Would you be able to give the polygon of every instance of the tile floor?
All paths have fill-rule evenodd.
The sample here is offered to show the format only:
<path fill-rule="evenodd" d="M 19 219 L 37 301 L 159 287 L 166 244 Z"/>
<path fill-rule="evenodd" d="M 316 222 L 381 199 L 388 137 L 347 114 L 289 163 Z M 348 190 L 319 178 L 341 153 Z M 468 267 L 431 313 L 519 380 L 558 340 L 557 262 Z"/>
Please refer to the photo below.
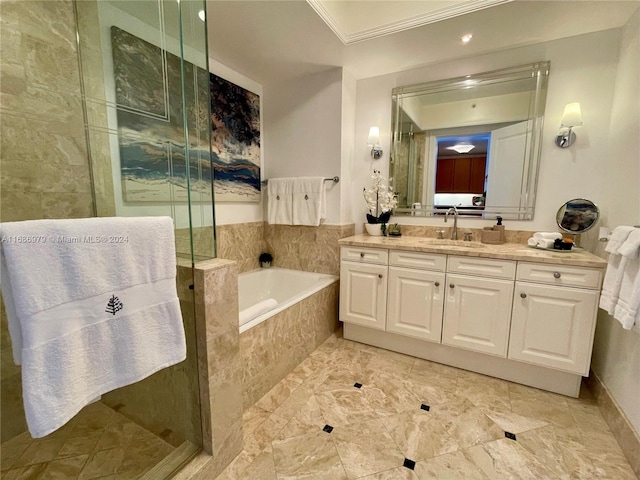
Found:
<path fill-rule="evenodd" d="M 174 450 L 173 446 L 100 402 L 97 402 L 86 407 L 61 429 L 41 439 L 34 439 L 26 432 L 8 441 L 1 444 L 1 480 L 36 480 L 71 479 L 90 480 L 94 479 L 107 480 L 134 480 L 140 477 L 157 463 Z"/>
<path fill-rule="evenodd" d="M 244 414 L 245 449 L 216 480 L 413 480 L 582 479 L 637 480 L 589 393 L 585 390 L 580 399 L 573 399 L 345 340 L 338 334 L 332 337 Z M 200 480 L 212 480 L 206 464 L 193 478 Z"/>

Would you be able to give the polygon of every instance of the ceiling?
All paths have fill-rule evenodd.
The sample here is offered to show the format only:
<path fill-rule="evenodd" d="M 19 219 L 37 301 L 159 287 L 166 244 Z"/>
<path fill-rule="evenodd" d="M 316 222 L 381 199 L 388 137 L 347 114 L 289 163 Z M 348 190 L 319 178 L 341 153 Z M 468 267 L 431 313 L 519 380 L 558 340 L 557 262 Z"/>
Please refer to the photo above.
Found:
<path fill-rule="evenodd" d="M 264 85 L 343 66 L 357 79 L 366 78 L 452 60 L 624 26 L 640 4 L 640 0 L 619 1 L 613 0 L 590 1 L 586 0 L 517 0 L 508 2 L 477 0 L 439 1 L 369 0 L 348 1 L 333 0 L 207 0 L 209 48 L 210 57 Z M 330 27 L 317 12 L 318 4 L 331 14 L 334 24 Z M 394 31 L 413 21 L 420 25 L 392 33 L 380 34 L 386 28 Z M 470 43 L 464 45 L 459 38 L 468 32 L 474 35 Z M 369 39 L 358 39 L 362 32 L 374 32 Z M 437 7 L 438 12 L 419 10 L 427 5 Z M 343 39 L 336 33 L 336 27 L 342 31 Z M 437 21 L 435 13 L 445 19 Z"/>

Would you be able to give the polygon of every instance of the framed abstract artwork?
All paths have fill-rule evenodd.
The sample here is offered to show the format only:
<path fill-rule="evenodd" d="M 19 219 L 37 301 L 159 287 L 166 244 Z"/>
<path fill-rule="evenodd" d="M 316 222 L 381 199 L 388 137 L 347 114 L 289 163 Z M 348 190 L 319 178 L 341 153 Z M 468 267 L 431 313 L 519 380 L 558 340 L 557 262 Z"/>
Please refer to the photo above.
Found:
<path fill-rule="evenodd" d="M 260 101 L 259 96 L 188 62 L 181 65 L 180 58 L 115 26 L 111 30 L 117 120 L 117 127 L 123 200 L 128 203 L 186 201 L 189 188 L 193 198 L 203 201 L 211 201 L 212 183 L 216 202 L 260 202 Z M 183 104 L 187 105 L 187 116 L 183 115 Z M 182 71 L 184 67 L 185 80 L 183 93 Z"/>

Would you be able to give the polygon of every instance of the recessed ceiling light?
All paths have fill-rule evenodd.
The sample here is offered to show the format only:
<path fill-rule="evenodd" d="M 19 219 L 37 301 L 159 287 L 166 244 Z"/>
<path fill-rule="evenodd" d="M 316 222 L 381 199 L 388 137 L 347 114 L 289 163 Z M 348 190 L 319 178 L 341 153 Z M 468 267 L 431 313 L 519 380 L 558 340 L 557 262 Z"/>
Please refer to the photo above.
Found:
<path fill-rule="evenodd" d="M 461 41 L 466 44 L 467 43 L 472 39 L 473 35 L 471 34 L 467 34 L 461 37 Z"/>
<path fill-rule="evenodd" d="M 204 22 L 205 20 L 205 13 L 204 9 L 201 9 L 198 13 L 198 18 L 199 16 L 200 20 Z"/>

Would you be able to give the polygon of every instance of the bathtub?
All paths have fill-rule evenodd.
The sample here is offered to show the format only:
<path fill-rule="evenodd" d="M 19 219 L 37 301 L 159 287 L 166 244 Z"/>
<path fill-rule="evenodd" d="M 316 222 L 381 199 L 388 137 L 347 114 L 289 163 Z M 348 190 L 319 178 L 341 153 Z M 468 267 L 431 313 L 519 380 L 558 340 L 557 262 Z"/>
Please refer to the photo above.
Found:
<path fill-rule="evenodd" d="M 238 288 L 239 308 L 240 312 L 246 311 L 251 307 L 267 299 L 275 299 L 277 306 L 267 312 L 240 324 L 240 333 L 250 329 L 282 311 L 321 290 L 327 286 L 337 282 L 339 277 L 332 275 L 308 272 L 273 267 L 269 268 L 263 268 L 238 275 Z"/>
<path fill-rule="evenodd" d="M 251 407 L 283 378 L 291 372 L 319 346 L 339 327 L 338 314 L 339 276 L 304 272 L 273 267 L 244 273 L 238 276 L 238 293 L 240 310 L 250 309 L 257 303 L 267 299 L 275 299 L 275 308 L 252 319 L 240 327 L 241 380 L 243 392 L 243 406 L 245 410 Z"/>

